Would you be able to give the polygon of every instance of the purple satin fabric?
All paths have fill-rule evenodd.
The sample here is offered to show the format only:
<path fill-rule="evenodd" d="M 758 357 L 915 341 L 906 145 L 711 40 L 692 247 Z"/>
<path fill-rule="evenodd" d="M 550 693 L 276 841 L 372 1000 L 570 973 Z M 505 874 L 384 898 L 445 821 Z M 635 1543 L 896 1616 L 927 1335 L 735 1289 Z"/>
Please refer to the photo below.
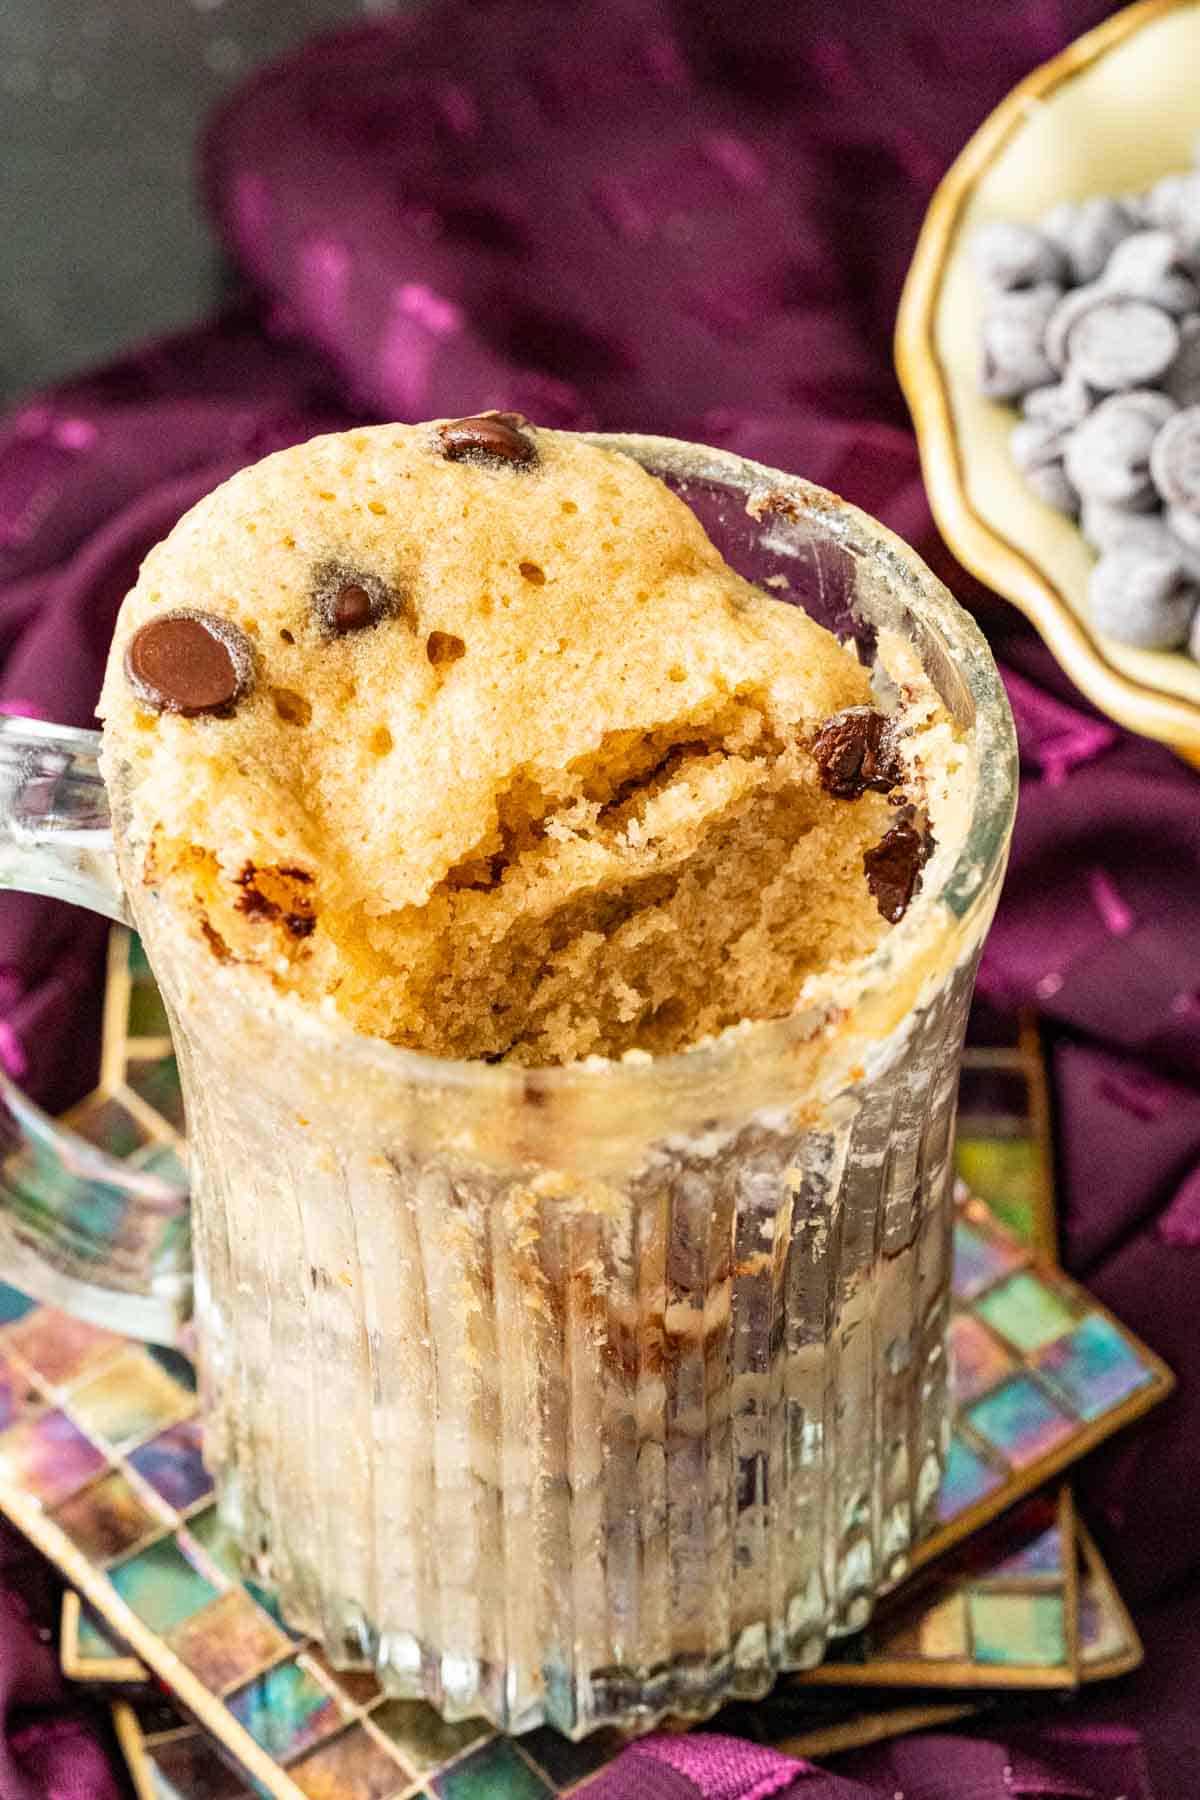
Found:
<path fill-rule="evenodd" d="M 317 431 L 371 416 L 410 418 L 514 405 L 546 424 L 634 427 L 702 438 L 810 476 L 861 503 L 910 539 L 980 613 L 1004 662 L 1020 733 L 1024 783 L 1011 872 L 980 980 L 996 1004 L 1036 1004 L 1051 1026 L 1065 1260 L 1176 1367 L 1181 1391 L 1159 1414 L 1091 1459 L 1079 1491 L 1147 1636 L 1148 1664 L 1137 1676 L 1060 1707 L 1032 1707 L 1021 1730 L 993 1722 L 978 1736 L 919 1737 L 839 1759 L 836 1777 L 729 1738 L 653 1738 L 627 1753 L 593 1790 L 605 1800 L 744 1800 L 785 1791 L 809 1800 L 996 1800 L 1013 1795 L 1118 1800 L 1193 1800 L 1200 1789 L 1200 1543 L 1193 1499 L 1200 1476 L 1200 913 L 1200 781 L 1174 757 L 1097 719 L 1013 617 L 954 568 L 932 529 L 907 416 L 890 367 L 890 335 L 900 284 L 932 185 L 970 132 L 1016 78 L 1108 12 L 1097 0 L 965 0 L 941 13 L 919 1 L 719 0 L 437 0 L 429 9 L 330 36 L 246 83 L 207 136 L 203 183 L 214 220 L 254 295 L 240 310 L 33 400 L 0 424 L 0 708 L 87 725 L 116 608 L 141 556 L 191 501 L 240 464 Z M 61 1107 L 91 1079 L 103 925 L 45 901 L 0 895 L 0 1060 L 46 1104 Z M 107 1800 L 114 1787 L 16 1600 L 35 1566 L 4 1539 L 0 1568 L 0 1793 L 4 1800 Z"/>
<path fill-rule="evenodd" d="M 57 1654 L 58 1591 L 50 1570 L 13 1528 L 0 1519 L 0 1797 L 4 1800 L 123 1800 L 125 1790 L 117 1775 L 102 1708 L 74 1701 L 59 1672 Z"/>

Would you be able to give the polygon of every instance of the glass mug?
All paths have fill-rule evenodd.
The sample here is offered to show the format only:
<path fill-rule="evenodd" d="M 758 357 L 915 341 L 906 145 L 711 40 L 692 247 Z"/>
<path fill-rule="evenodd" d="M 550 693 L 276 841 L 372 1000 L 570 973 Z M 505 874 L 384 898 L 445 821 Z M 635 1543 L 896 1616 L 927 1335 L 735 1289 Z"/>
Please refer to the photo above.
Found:
<path fill-rule="evenodd" d="M 8 720 L 0 728 L 0 883 L 74 899 L 137 925 L 167 1005 L 182 1076 L 193 1174 L 194 1332 L 201 1367 L 206 1449 L 223 1517 L 295 1626 L 318 1635 L 341 1666 L 373 1666 L 391 1693 L 427 1699 L 450 1720 L 481 1713 L 513 1732 L 547 1721 L 575 1737 L 606 1721 L 645 1727 L 667 1712 L 701 1717 L 730 1695 L 761 1696 L 779 1671 L 818 1662 L 831 1634 L 860 1628 L 934 1518 L 947 1440 L 951 1158 L 958 1063 L 975 969 L 1003 875 L 1015 800 L 1015 743 L 1002 685 L 980 632 L 914 554 L 881 526 L 821 489 L 717 450 L 638 436 L 599 436 L 662 477 L 692 506 L 730 563 L 872 654 L 880 632 L 903 638 L 975 745 L 963 848 L 941 889 L 884 937 L 843 1008 L 759 1023 L 690 1052 L 639 1063 L 533 1069 L 440 1060 L 390 1046 L 240 987 L 143 886 L 120 884 L 120 794 L 115 858 L 93 735 Z M 0 1256 L 15 1280 L 120 1330 L 170 1337 L 187 1305 L 177 1191 L 72 1141 L 12 1088 Z M 69 1165 L 51 1203 L 29 1197 L 38 1156 Z"/>

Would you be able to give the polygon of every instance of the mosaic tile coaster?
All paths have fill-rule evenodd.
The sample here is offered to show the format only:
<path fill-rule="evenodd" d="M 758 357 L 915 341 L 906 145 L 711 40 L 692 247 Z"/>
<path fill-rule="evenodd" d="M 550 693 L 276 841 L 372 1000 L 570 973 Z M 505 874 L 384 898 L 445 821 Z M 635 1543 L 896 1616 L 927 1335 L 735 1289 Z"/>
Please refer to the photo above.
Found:
<path fill-rule="evenodd" d="M 453 1776 L 456 1757 L 464 1760 L 459 1793 L 488 1795 L 489 1800 L 518 1800 L 522 1792 L 543 1795 L 584 1792 L 621 1745 L 615 1732 L 576 1746 L 543 1731 L 521 1741 L 525 1757 L 488 1758 L 481 1725 L 447 1726 L 420 1705 L 392 1701 L 374 1710 L 373 1722 L 401 1748 L 413 1775 L 409 1787 L 388 1789 L 395 1772 L 364 1723 L 305 1759 L 298 1770 L 307 1784 L 294 1791 L 319 1800 L 383 1800 L 390 1792 L 420 1800 L 456 1792 L 454 1779 L 429 1787 L 422 1784 L 436 1775 Z M 787 1682 L 762 1704 L 730 1706 L 710 1721 L 710 1727 L 769 1742 L 793 1756 L 823 1757 L 913 1731 L 948 1727 L 977 1711 L 979 1703 L 959 1695 L 944 1703 L 920 1703 L 913 1694 L 891 1703 L 861 1689 L 799 1688 Z M 148 1692 L 133 1703 L 114 1707 L 118 1739 L 127 1758 L 137 1800 L 248 1800 L 254 1791 L 222 1756 L 213 1740 L 162 1697 Z M 1078 1636 L 1081 1680 L 1096 1680 L 1128 1672 L 1141 1660 L 1141 1644 L 1088 1533 L 1079 1526 Z M 1025 1544 L 992 1570 L 998 1580 L 1056 1572 L 1057 1558 L 1032 1516 Z"/>
<path fill-rule="evenodd" d="M 1023 1242 L 1051 1258 L 1057 1255 L 1057 1236 L 1051 1174 L 1053 1162 L 1047 1073 L 1036 1016 L 1027 1012 L 1016 1018 L 991 1014 L 978 1002 L 973 1009 L 960 1078 L 955 1157 L 957 1172 L 971 1192 L 984 1201 L 1002 1225 Z"/>
<path fill-rule="evenodd" d="M 961 1695 L 931 1704 L 909 1694 L 888 1704 L 881 1694 L 860 1689 L 814 1688 L 782 1683 L 765 1702 L 727 1706 L 704 1729 L 722 1730 L 768 1743 L 796 1757 L 822 1758 L 914 1731 L 947 1728 L 980 1710 L 978 1701 Z M 118 1739 L 127 1758 L 137 1800 L 249 1800 L 252 1791 L 219 1754 L 211 1739 L 158 1695 L 113 1707 Z M 1137 1634 L 1085 1527 L 1075 1522 L 1079 1553 L 1078 1614 L 1079 1676 L 1083 1682 L 1124 1674 L 1139 1665 L 1142 1653 Z M 408 1718 L 385 1719 L 386 1707 L 374 1714 L 377 1725 L 386 1725 L 404 1745 L 417 1784 L 443 1771 L 453 1775 L 452 1759 L 480 1746 L 478 1726 L 444 1727 L 426 1709 L 392 1701 L 391 1708 Z M 546 1731 L 522 1741 L 550 1786 L 533 1792 L 583 1793 L 620 1745 L 615 1733 L 583 1745 L 570 1745 Z M 387 1792 L 372 1771 L 391 1774 L 362 1744 L 365 1733 L 350 1740 L 349 1778 L 343 1785 L 313 1786 L 322 1769 L 318 1755 L 309 1762 L 309 1790 L 324 1800 L 369 1800 Z M 994 1567 L 996 1578 L 1052 1573 L 1058 1560 L 1032 1516 L 1026 1546 Z M 466 1757 L 467 1787 L 497 1800 L 515 1800 L 522 1786 L 502 1785 L 514 1765 L 489 1770 L 487 1757 Z M 403 1792 L 425 1800 L 438 1790 L 416 1784 Z"/>
<path fill-rule="evenodd" d="M 252 1792 L 204 1733 L 168 1705 L 121 1701 L 112 1708 L 116 1737 L 127 1762 L 136 1800 L 251 1800 Z M 945 1728 L 980 1710 L 969 1700 L 918 1703 L 874 1704 L 863 1711 L 857 1698 L 830 1692 L 795 1695 L 789 1709 L 789 1731 L 782 1739 L 749 1733 L 796 1757 L 824 1757 L 923 1729 Z M 614 1752 L 609 1747 L 580 1774 L 581 1762 L 560 1770 L 566 1786 L 523 1788 L 523 1775 L 497 1788 L 493 1779 L 505 1780 L 515 1766 L 510 1760 L 501 1771 L 485 1758 L 467 1759 L 457 1784 L 459 1799 L 468 1794 L 481 1800 L 518 1800 L 523 1791 L 544 1795 L 583 1794 L 593 1785 Z M 386 1800 L 389 1790 L 377 1780 L 369 1760 L 349 1772 L 352 1785 L 319 1785 L 319 1758 L 312 1758 L 306 1800 Z M 431 1800 L 455 1793 L 455 1770 L 452 1765 L 439 1773 L 436 1783 L 401 1789 L 401 1800 Z M 717 1716 L 712 1728 L 735 1731 L 742 1719 Z M 812 1722 L 795 1731 L 796 1719 L 807 1714 Z M 539 1778 L 532 1765 L 519 1763 L 535 1781 Z"/>
<path fill-rule="evenodd" d="M 800 1685 L 968 1688 L 1076 1687 L 1080 1678 L 1078 1569 L 1074 1521 L 1069 1489 L 1064 1484 L 1055 1492 L 1035 1496 L 888 1599 L 865 1630 L 835 1644 L 824 1664 L 793 1679 Z"/>
<path fill-rule="evenodd" d="M 958 1405 L 939 1503 L 941 1526 L 913 1553 L 912 1568 L 922 1568 L 1022 1496 L 1035 1491 L 1110 1434 L 1168 1396 L 1174 1379 L 1164 1363 L 1046 1257 L 1008 1229 L 960 1180 L 958 1185 L 950 1346 Z"/>

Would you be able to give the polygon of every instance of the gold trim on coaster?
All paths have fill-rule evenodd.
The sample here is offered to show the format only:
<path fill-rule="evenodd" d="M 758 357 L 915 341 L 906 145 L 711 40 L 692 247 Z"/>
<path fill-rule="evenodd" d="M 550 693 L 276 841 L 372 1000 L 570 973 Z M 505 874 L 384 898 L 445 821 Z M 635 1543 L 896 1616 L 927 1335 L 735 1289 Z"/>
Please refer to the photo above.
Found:
<path fill-rule="evenodd" d="M 1172 745 L 1189 761 L 1200 767 L 1200 706 L 1117 669 L 1053 580 L 1019 547 L 979 516 L 969 496 L 948 384 L 936 342 L 937 314 L 946 268 L 956 248 L 961 219 L 976 184 L 1026 120 L 1058 89 L 1149 25 L 1194 4 L 1196 0 L 1140 0 L 1088 32 L 1020 82 L 974 134 L 941 181 L 930 203 L 901 297 L 894 338 L 895 365 L 915 424 L 929 502 L 946 543 L 965 568 L 1017 606 L 1033 623 L 1060 664 L 1085 695 L 1119 724 Z"/>
<path fill-rule="evenodd" d="M 946 1726 L 976 1714 L 981 1708 L 973 1701 L 888 1708 L 861 1714 L 856 1719 L 792 1736 L 773 1743 L 770 1747 L 782 1753 L 806 1758 L 831 1756 L 850 1749 L 863 1748 L 889 1739 L 927 1729 Z"/>
<path fill-rule="evenodd" d="M 79 1593 L 68 1588 L 63 1594 L 60 1623 L 60 1662 L 64 1675 L 73 1682 L 126 1686 L 144 1686 L 150 1679 L 149 1671 L 136 1656 L 98 1658 L 87 1657 L 79 1651 L 79 1631 L 82 1615 L 82 1607 Z"/>
<path fill-rule="evenodd" d="M 118 1701 L 111 1706 L 112 1724 L 119 1748 L 124 1759 L 136 1800 L 158 1800 L 152 1765 L 147 1754 L 144 1736 L 135 1712 L 128 1702 Z"/>
<path fill-rule="evenodd" d="M 1080 1680 L 1086 1684 L 1114 1678 L 1133 1671 L 1142 1665 L 1145 1653 L 1140 1635 L 1123 1598 L 1087 1527 L 1082 1520 L 1077 1520 L 1077 1536 L 1080 1550 L 1089 1576 L 1102 1590 L 1105 1604 L 1115 1616 L 1120 1627 L 1127 1640 L 1127 1648 L 1111 1657 L 1092 1661 L 1080 1660 Z"/>

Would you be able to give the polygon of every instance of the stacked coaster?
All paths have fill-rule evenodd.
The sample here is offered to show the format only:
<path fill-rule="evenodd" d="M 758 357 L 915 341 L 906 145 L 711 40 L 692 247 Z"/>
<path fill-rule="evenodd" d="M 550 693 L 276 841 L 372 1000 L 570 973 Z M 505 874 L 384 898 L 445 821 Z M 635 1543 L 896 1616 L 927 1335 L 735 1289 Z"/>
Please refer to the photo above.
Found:
<path fill-rule="evenodd" d="M 534 1799 L 583 1790 L 623 1742 L 612 1730 L 573 1745 L 549 1729 L 507 1740 L 482 1719 L 446 1726 L 426 1704 L 385 1698 L 372 1676 L 332 1671 L 316 1644 L 289 1631 L 270 1594 L 244 1578 L 236 1549 L 219 1525 L 203 1460 L 194 1378 L 186 1358 L 85 1324 L 0 1288 L 0 1506 L 67 1576 L 62 1652 L 67 1675 L 119 1690 L 118 1729 L 142 1800 L 244 1800 L 250 1793 L 282 1800 Z M 1054 1264 L 1043 1070 L 1031 1024 L 1014 1033 L 981 1018 L 962 1076 L 952 1340 L 959 1398 L 937 1533 L 919 1548 L 914 1575 L 881 1605 L 868 1630 L 841 1642 L 821 1668 L 781 1682 L 763 1703 L 727 1707 L 710 1724 L 815 1756 L 961 1716 L 1011 1689 L 1068 1688 L 1134 1667 L 1141 1655 L 1135 1631 L 1059 1477 L 1068 1464 L 1168 1393 L 1167 1368 Z M 114 938 L 102 1088 L 71 1115 L 74 1129 L 103 1148 L 156 1164 L 184 1156 L 178 1083 L 161 1009 L 137 945 L 120 932 Z"/>

